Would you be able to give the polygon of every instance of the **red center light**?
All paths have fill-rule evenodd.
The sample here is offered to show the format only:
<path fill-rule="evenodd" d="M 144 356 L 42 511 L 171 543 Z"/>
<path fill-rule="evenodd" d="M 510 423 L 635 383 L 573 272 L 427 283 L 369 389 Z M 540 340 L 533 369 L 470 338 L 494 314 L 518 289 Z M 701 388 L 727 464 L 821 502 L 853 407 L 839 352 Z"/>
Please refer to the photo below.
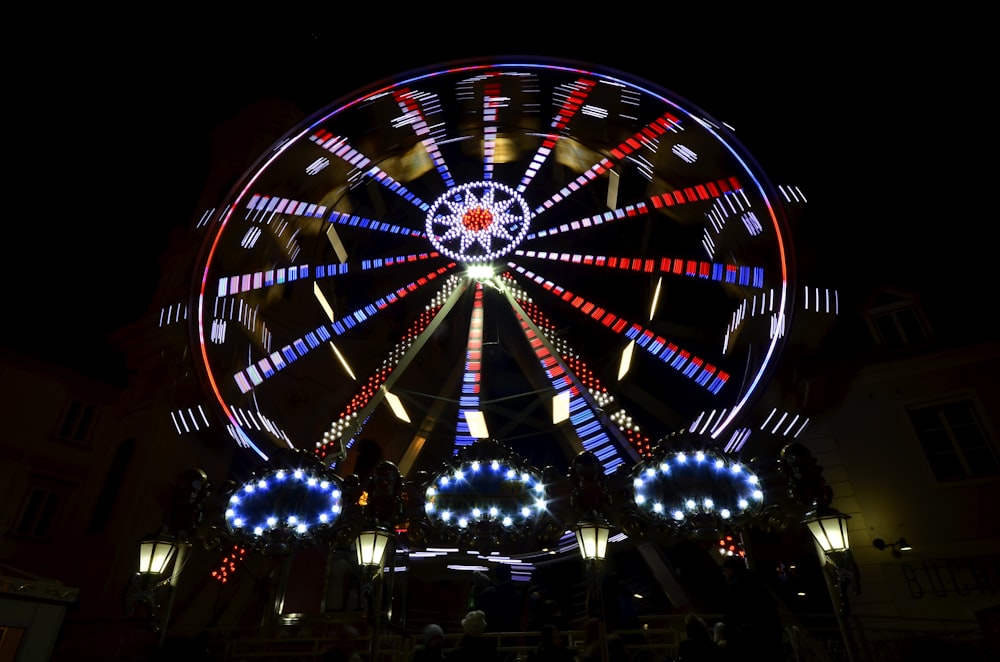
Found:
<path fill-rule="evenodd" d="M 464 214 L 462 221 L 465 228 L 472 232 L 479 232 L 484 230 L 489 227 L 493 220 L 493 215 L 488 209 L 480 208 L 471 209 Z"/>

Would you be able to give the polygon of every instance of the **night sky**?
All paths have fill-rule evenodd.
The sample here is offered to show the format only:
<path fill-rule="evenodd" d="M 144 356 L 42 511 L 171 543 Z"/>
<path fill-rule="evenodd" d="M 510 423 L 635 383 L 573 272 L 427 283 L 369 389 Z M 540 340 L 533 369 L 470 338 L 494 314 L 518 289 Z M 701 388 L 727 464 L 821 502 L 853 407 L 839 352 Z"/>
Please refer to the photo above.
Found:
<path fill-rule="evenodd" d="M 909 17 L 905 32 L 896 17 L 850 16 L 736 14 L 631 3 L 540 16 L 535 6 L 508 3 L 453 17 L 378 7 L 368 21 L 355 18 L 360 9 L 274 9 L 209 17 L 177 9 L 105 20 L 91 14 L 36 21 L 29 57 L 9 75 L 15 110 L 8 150 L 18 186 L 9 189 L 5 273 L 7 305 L 0 342 L 17 350 L 89 369 L 106 357 L 105 336 L 143 314 L 158 273 L 157 261 L 171 228 L 192 224 L 204 175 L 208 131 L 258 97 L 275 96 L 292 100 L 309 114 L 372 82 L 424 66 L 480 55 L 542 55 L 576 60 L 642 77 L 675 93 L 729 125 L 777 184 L 799 185 L 811 201 L 801 251 L 809 266 L 818 263 L 819 287 L 847 287 L 876 278 L 921 288 L 944 280 L 961 306 L 975 302 L 975 288 L 989 277 L 991 222 L 984 209 L 991 192 L 985 175 L 990 115 L 987 99 L 985 46 L 968 32 L 986 20 Z"/>

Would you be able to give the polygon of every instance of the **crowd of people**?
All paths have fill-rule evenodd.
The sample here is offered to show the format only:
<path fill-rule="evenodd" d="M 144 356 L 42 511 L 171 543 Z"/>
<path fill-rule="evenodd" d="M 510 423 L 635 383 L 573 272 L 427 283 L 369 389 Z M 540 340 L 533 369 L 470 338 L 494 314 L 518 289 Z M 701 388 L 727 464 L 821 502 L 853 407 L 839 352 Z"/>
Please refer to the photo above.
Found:
<path fill-rule="evenodd" d="M 685 639 L 680 642 L 675 662 L 727 662 L 731 660 L 754 659 L 780 661 L 786 659 L 783 640 L 783 626 L 780 618 L 777 601 L 760 577 L 749 569 L 744 559 L 738 556 L 729 556 L 722 562 L 722 573 L 725 579 L 725 588 L 722 618 L 711 624 L 693 611 L 685 616 Z"/>
<path fill-rule="evenodd" d="M 409 662 L 508 662 L 514 658 L 500 653 L 509 644 L 494 634 L 527 631 L 536 633 L 534 648 L 527 653 L 526 662 L 633 662 L 633 657 L 617 628 L 630 623 L 629 619 L 620 620 L 620 613 L 608 620 L 591 615 L 585 623 L 583 640 L 577 646 L 570 646 L 564 633 L 566 625 L 558 608 L 540 586 L 534 586 L 524 595 L 512 580 L 508 566 L 498 565 L 492 581 L 480 576 L 469 602 L 470 608 L 460 622 L 461 634 L 448 646 L 444 630 L 439 624 L 429 624 L 423 629 L 420 641 L 414 647 Z M 685 616 L 684 634 L 672 662 L 725 662 L 746 659 L 780 661 L 785 659 L 782 628 L 777 601 L 761 578 L 751 571 L 741 557 L 728 557 L 721 566 L 725 581 L 724 608 L 719 618 L 709 621 L 693 611 Z M 351 636 L 341 638 L 347 643 L 325 659 L 333 662 L 358 662 L 350 653 Z"/>

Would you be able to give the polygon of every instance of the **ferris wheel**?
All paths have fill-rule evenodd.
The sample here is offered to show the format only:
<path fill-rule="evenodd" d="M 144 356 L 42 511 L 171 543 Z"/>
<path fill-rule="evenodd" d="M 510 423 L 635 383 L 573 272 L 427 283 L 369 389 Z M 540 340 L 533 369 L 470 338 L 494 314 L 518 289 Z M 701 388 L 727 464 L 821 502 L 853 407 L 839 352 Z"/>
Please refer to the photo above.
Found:
<path fill-rule="evenodd" d="M 763 170 L 725 124 L 657 84 L 620 72 L 571 61 L 520 58 L 460 61 L 411 72 L 339 99 L 293 128 L 257 160 L 214 212 L 192 279 L 190 335 L 204 385 L 236 443 L 265 460 L 278 449 L 309 449 L 330 466 L 353 462 L 369 439 L 407 467 L 455 455 L 481 437 L 497 438 L 540 466 L 583 450 L 594 452 L 609 473 L 647 456 L 659 441 L 678 431 L 698 431 L 721 447 L 746 434 L 746 420 L 782 352 L 793 310 L 793 259 L 783 201 Z"/>

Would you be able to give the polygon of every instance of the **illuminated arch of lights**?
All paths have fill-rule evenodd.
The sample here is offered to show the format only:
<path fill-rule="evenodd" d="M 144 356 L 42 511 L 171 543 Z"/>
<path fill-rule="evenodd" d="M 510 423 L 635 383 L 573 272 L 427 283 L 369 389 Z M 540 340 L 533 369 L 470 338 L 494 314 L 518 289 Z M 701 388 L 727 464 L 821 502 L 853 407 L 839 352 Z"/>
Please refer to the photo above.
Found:
<path fill-rule="evenodd" d="M 635 505 L 649 518 L 681 532 L 715 534 L 722 530 L 740 527 L 762 510 L 764 496 L 758 476 L 744 464 L 711 450 L 689 452 L 677 451 L 656 454 L 651 458 L 636 465 L 630 475 Z"/>
<path fill-rule="evenodd" d="M 464 529 L 478 522 L 486 521 L 499 524 L 507 528 L 520 524 L 530 523 L 546 511 L 545 487 L 539 474 L 529 469 L 516 467 L 498 459 L 488 460 L 469 459 L 462 462 L 452 469 L 438 474 L 425 491 L 425 512 L 430 519 L 446 526 Z"/>
<path fill-rule="evenodd" d="M 225 514 L 225 521 L 231 533 L 247 535 L 256 538 L 279 534 L 305 539 L 312 534 L 314 529 L 331 527 L 342 513 L 342 486 L 338 477 L 302 468 L 292 469 L 272 468 L 243 483 L 230 497 Z"/>

